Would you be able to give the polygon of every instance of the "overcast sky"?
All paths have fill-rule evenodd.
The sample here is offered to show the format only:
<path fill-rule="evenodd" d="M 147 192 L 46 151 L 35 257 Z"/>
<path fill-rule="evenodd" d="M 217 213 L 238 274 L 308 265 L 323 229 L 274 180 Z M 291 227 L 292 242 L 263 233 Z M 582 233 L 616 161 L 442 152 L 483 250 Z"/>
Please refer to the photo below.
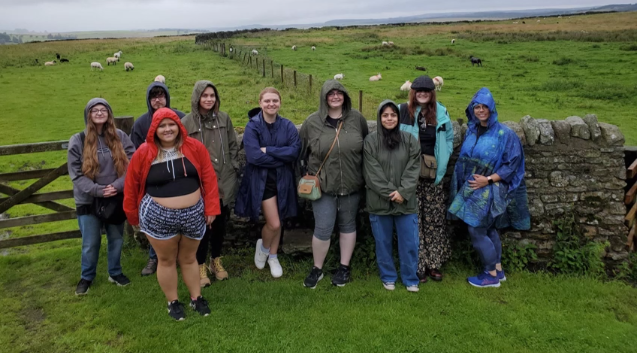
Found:
<path fill-rule="evenodd" d="M 6 0 L 0 0 L 0 30 L 13 30 L 17 28 L 25 28 L 29 30 L 54 32 L 71 31 L 150 29 L 163 28 L 212 28 L 259 24 L 266 25 L 315 23 L 338 19 L 384 18 L 444 12 L 488 11 L 495 10 L 516 10 L 534 8 L 566 8 L 595 6 L 616 3 L 626 3 L 623 1 L 557 0 L 514 1 L 508 0 L 450 0 L 446 1 L 404 0 L 224 0 Z"/>

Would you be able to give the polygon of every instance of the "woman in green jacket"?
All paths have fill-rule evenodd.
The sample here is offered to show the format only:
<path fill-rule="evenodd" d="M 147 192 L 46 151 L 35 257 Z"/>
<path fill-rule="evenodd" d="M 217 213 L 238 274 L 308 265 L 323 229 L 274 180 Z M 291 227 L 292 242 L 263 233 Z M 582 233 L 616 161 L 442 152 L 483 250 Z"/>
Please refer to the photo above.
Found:
<path fill-rule="evenodd" d="M 401 277 L 403 283 L 409 292 L 417 292 L 419 280 L 417 275 L 418 259 L 418 202 L 416 194 L 420 170 L 420 161 L 421 149 L 419 141 L 409 132 L 401 131 L 399 125 L 399 110 L 395 103 L 390 100 L 385 100 L 380 104 L 377 115 L 378 123 L 376 132 L 367 136 L 364 143 L 364 176 L 366 184 L 366 202 L 373 234 L 376 242 L 376 254 L 381 280 L 385 289 L 394 291 L 397 275 L 392 254 L 394 224 L 396 225 Z"/>
<path fill-rule="evenodd" d="M 442 280 L 441 267 L 451 256 L 450 237 L 446 227 L 446 215 L 447 195 L 441 183 L 446 172 L 449 159 L 453 151 L 453 128 L 446 108 L 436 100 L 435 86 L 432 79 L 427 75 L 416 78 L 413 82 L 409 94 L 409 102 L 400 106 L 400 116 L 401 130 L 412 133 L 420 142 L 421 154 L 436 160 L 435 178 L 421 177 L 417 189 L 419 208 L 419 233 L 420 243 L 418 273 L 422 283 L 426 282 L 428 276 L 437 281 Z"/>
<path fill-rule="evenodd" d="M 237 137 L 231 120 L 228 114 L 219 110 L 220 100 L 217 89 L 212 82 L 205 80 L 195 82 L 191 100 L 191 112 L 182 119 L 183 124 L 188 132 L 189 136 L 201 141 L 207 149 L 218 180 L 221 213 L 206 231 L 197 251 L 197 259 L 200 271 L 200 284 L 202 288 L 211 284 L 207 274 L 205 265 L 209 246 L 211 255 L 208 270 L 218 280 L 228 279 L 228 274 L 221 262 L 221 251 L 226 232 L 226 223 L 229 216 L 229 205 L 234 203 L 237 191 L 238 151 Z"/>
<path fill-rule="evenodd" d="M 350 281 L 350 270 L 349 265 L 356 241 L 356 217 L 359 206 L 360 192 L 364 184 L 362 169 L 363 159 L 363 142 L 368 133 L 368 125 L 361 113 L 352 108 L 351 99 L 342 84 L 335 80 L 328 80 L 323 85 L 320 97 L 319 110 L 311 114 L 304 122 L 300 131 L 302 146 L 300 157 L 302 165 L 310 175 L 316 175 L 322 163 L 323 165 L 318 176 L 322 193 L 322 197 L 312 202 L 315 224 L 312 243 L 314 266 L 304 281 L 304 287 L 314 288 L 323 276 L 322 267 L 330 245 L 330 239 L 334 226 L 337 221 L 340 234 L 340 265 L 332 279 L 332 285 L 343 286 Z"/>

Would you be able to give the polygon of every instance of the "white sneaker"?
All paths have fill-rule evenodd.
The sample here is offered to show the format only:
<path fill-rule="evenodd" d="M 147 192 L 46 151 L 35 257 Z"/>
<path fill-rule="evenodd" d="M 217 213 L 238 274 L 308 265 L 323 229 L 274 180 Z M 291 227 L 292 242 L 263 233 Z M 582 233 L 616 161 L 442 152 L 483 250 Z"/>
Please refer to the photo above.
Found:
<path fill-rule="evenodd" d="M 419 291 L 419 287 L 416 285 L 411 285 L 413 286 L 408 286 L 406 287 L 407 291 L 412 292 L 417 292 Z"/>
<path fill-rule="evenodd" d="M 395 288 L 395 283 L 393 282 L 387 282 L 383 283 L 383 285 L 386 290 L 393 291 Z"/>
<path fill-rule="evenodd" d="M 274 278 L 278 278 L 282 276 L 283 272 L 282 268 L 277 258 L 269 258 L 267 261 L 270 268 L 271 273 Z"/>
<path fill-rule="evenodd" d="M 258 269 L 263 269 L 268 258 L 269 254 L 265 252 L 261 251 L 262 245 L 262 239 L 259 239 L 256 244 L 255 255 L 254 259 L 255 265 Z"/>

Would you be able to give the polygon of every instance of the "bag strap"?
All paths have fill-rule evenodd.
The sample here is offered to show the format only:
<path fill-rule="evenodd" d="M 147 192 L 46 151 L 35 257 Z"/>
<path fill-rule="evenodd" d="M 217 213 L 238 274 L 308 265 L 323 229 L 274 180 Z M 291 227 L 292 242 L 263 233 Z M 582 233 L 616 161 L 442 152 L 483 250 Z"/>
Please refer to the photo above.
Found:
<path fill-rule="evenodd" d="M 338 129 L 337 129 L 335 137 L 333 142 L 329 150 L 319 168 L 316 174 L 316 176 L 319 176 L 319 174 L 322 168 L 330 154 L 333 149 L 335 145 L 341 130 L 343 124 L 343 120 L 341 119 Z"/>
<path fill-rule="evenodd" d="M 81 133 L 80 131 L 80 136 L 82 144 L 82 150 L 85 143 L 85 139 L 86 135 L 84 131 L 82 131 Z"/>

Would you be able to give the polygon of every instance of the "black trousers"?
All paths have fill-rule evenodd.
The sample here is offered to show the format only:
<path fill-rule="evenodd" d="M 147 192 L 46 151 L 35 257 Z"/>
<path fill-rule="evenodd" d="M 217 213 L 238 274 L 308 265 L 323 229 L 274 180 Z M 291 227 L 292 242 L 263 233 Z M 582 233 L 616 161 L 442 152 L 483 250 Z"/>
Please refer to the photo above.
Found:
<path fill-rule="evenodd" d="M 221 214 L 216 217 L 209 228 L 207 227 L 204 236 L 199 245 L 196 255 L 197 261 L 199 265 L 204 264 L 207 257 L 209 246 L 210 248 L 211 257 L 215 258 L 220 256 L 226 232 L 227 219 L 229 215 L 229 209 L 220 199 L 221 210 Z"/>

